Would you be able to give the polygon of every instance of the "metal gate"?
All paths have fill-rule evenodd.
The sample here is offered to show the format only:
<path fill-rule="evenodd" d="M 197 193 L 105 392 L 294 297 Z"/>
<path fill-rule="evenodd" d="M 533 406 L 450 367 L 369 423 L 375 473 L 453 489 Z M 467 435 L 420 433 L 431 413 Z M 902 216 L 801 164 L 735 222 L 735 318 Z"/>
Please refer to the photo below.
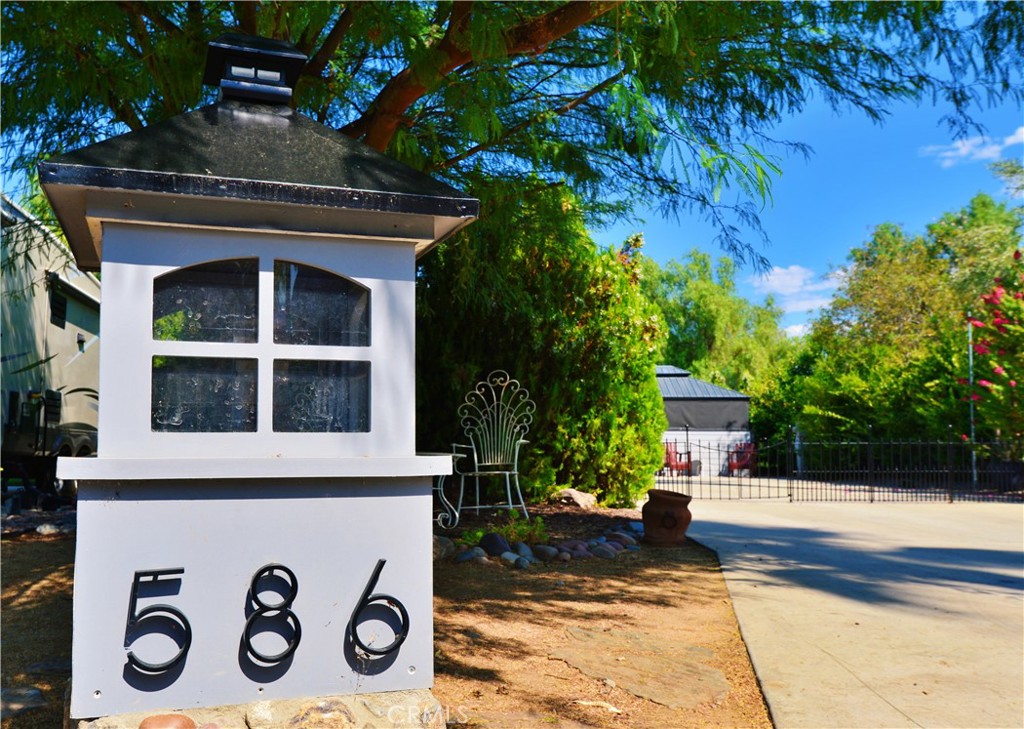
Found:
<path fill-rule="evenodd" d="M 744 443 L 726 448 L 692 439 L 666 442 L 664 465 L 657 475 L 657 487 L 689 494 L 696 499 L 785 499 L 791 501 L 985 501 L 1024 502 L 1024 462 L 1010 459 L 1008 447 L 999 443 L 968 443 L 950 440 L 925 442 L 897 441 L 794 441 L 765 444 Z"/>

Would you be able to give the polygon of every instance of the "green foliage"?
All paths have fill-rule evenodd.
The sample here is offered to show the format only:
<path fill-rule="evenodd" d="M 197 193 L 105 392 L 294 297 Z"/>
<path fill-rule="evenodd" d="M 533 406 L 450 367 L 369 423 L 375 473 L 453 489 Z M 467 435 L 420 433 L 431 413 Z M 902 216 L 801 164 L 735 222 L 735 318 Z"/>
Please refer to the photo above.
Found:
<path fill-rule="evenodd" d="M 808 437 L 842 436 L 905 439 L 946 438 L 951 427 L 966 433 L 969 413 L 963 402 L 962 386 L 969 374 L 964 314 L 991 298 L 995 289 L 982 296 L 1020 243 L 1021 211 L 978 194 L 963 210 L 945 215 L 922 236 L 910 237 L 897 225 L 879 225 L 870 240 L 850 253 L 850 263 L 842 272 L 842 284 L 829 307 L 814 322 L 801 359 L 806 376 L 789 382 L 788 398 L 803 404 L 795 422 Z M 1016 432 L 992 397 L 993 405 L 978 417 L 985 432 Z M 995 319 L 990 313 L 988 327 Z"/>
<path fill-rule="evenodd" d="M 543 518 L 539 516 L 528 518 L 521 517 L 518 511 L 511 510 L 505 521 L 485 527 L 477 527 L 463 532 L 458 541 L 468 546 L 477 546 L 484 535 L 491 532 L 497 533 L 504 537 L 509 543 L 522 542 L 530 545 L 547 543 L 549 536 Z"/>
<path fill-rule="evenodd" d="M 973 346 L 975 357 L 975 377 L 973 381 L 961 380 L 961 384 L 970 384 L 971 390 L 963 398 L 974 402 L 983 433 L 1005 441 L 1011 446 L 1012 457 L 1024 461 L 1024 328 L 1024 260 L 1021 249 L 1016 249 L 1004 274 L 996 278 L 992 289 L 981 297 L 978 312 L 969 323 L 977 331 Z"/>
<path fill-rule="evenodd" d="M 753 305 L 735 292 L 735 263 L 722 257 L 713 267 L 710 255 L 694 250 L 681 261 L 671 261 L 663 268 L 650 259 L 644 259 L 641 287 L 646 296 L 659 307 L 666 323 L 669 337 L 661 354 L 662 363 L 685 367 L 695 375 L 712 383 L 747 392 L 783 361 L 795 346 L 778 327 L 782 312 L 771 300 L 760 306 Z"/>
<path fill-rule="evenodd" d="M 662 337 L 658 313 L 639 291 L 639 240 L 632 240 L 619 251 L 599 250 L 587 235 L 575 199 L 565 189 L 536 183 L 525 198 L 501 184 L 477 186 L 484 207 L 480 220 L 423 262 L 419 276 L 417 346 L 419 448 L 426 450 L 446 449 L 461 439 L 455 410 L 467 390 L 491 370 L 501 368 L 523 383 L 538 406 L 521 458 L 527 492 L 537 499 L 566 484 L 596 494 L 607 503 L 630 504 L 650 485 L 660 462 L 660 438 L 666 424 L 654 369 Z"/>
<path fill-rule="evenodd" d="M 29 173 L 40 159 L 158 121 L 211 101 L 216 91 L 199 85 L 207 41 L 227 31 L 287 39 L 311 57 L 295 91 L 297 107 L 325 124 L 457 185 L 477 174 L 529 188 L 529 175 L 571 187 L 589 215 L 619 214 L 639 202 L 661 201 L 668 216 L 690 209 L 716 223 L 724 250 L 763 267 L 767 262 L 751 245 L 742 225 L 759 234 L 758 211 L 771 197 L 771 180 L 779 171 L 771 127 L 819 97 L 841 112 L 852 108 L 881 121 L 890 102 L 943 98 L 953 103 L 949 124 L 962 134 L 973 130 L 969 114 L 983 104 L 1024 99 L 1019 73 L 1024 37 L 1019 3 L 927 3 L 487 2 L 268 2 L 3 2 L 1 94 L 5 169 Z"/>

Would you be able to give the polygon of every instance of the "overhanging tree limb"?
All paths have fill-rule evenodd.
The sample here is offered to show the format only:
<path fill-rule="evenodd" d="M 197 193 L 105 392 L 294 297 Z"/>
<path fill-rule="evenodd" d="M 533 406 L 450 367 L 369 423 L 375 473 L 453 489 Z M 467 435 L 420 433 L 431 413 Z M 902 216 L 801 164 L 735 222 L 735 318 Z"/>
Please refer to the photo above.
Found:
<path fill-rule="evenodd" d="M 351 137 L 361 137 L 366 144 L 381 151 L 386 149 L 410 106 L 435 86 L 444 77 L 474 59 L 465 38 L 472 10 L 472 2 L 455 2 L 446 32 L 433 51 L 395 75 L 384 87 L 361 118 L 340 130 Z M 540 52 L 551 43 L 614 8 L 617 2 L 584 2 L 574 1 L 508 30 L 505 34 L 505 55 L 514 55 Z"/>
<path fill-rule="evenodd" d="M 448 168 L 482 151 L 499 145 L 536 123 L 543 117 L 550 115 L 559 116 L 568 113 L 597 94 L 609 88 L 626 76 L 624 71 L 620 71 L 593 87 L 578 97 L 555 109 L 543 111 L 536 114 L 505 131 L 500 137 L 474 146 L 455 156 L 436 165 L 427 167 L 428 171 L 435 171 Z"/>
<path fill-rule="evenodd" d="M 306 65 L 303 72 L 308 75 L 319 76 L 323 71 L 341 44 L 353 23 L 358 6 L 349 4 L 344 8 L 321 47 Z"/>

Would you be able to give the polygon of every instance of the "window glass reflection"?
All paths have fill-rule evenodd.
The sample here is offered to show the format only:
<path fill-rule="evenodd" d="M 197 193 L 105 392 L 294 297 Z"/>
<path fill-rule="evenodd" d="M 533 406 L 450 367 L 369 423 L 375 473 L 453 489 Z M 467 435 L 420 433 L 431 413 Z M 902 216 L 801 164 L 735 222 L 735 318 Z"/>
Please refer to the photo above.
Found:
<path fill-rule="evenodd" d="M 245 258 L 204 263 L 172 271 L 155 279 L 153 295 L 153 337 L 157 340 L 211 342 L 257 342 L 257 306 L 258 258 Z"/>
<path fill-rule="evenodd" d="M 370 362 L 298 360 L 275 360 L 273 388 L 273 431 L 278 432 L 369 432 L 370 418 L 369 374 Z"/>
<path fill-rule="evenodd" d="M 170 432 L 255 432 L 257 425 L 256 417 L 257 359 L 154 356 L 152 365 L 151 427 L 153 431 Z"/>
<path fill-rule="evenodd" d="M 350 280 L 322 269 L 287 261 L 277 260 L 274 267 L 274 342 L 284 344 L 342 346 L 369 346 L 369 290 Z"/>

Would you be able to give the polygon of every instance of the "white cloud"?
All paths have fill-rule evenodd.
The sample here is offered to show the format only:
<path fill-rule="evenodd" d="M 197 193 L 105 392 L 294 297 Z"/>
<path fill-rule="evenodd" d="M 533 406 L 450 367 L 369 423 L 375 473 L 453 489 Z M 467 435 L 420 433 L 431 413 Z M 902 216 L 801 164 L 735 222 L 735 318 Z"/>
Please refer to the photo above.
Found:
<path fill-rule="evenodd" d="M 791 338 L 795 338 L 803 336 L 809 332 L 810 326 L 805 323 L 787 326 L 784 329 L 785 334 Z"/>
<path fill-rule="evenodd" d="M 775 296 L 786 311 L 806 311 L 827 304 L 831 297 L 825 293 L 835 289 L 836 281 L 832 276 L 820 277 L 808 268 L 795 264 L 784 268 L 774 267 L 766 274 L 758 277 L 753 277 L 750 281 L 756 291 L 761 294 Z"/>
<path fill-rule="evenodd" d="M 1007 148 L 1024 143 L 1024 125 L 1009 135 L 1000 140 L 984 136 L 976 136 L 956 141 L 949 145 L 933 145 L 922 147 L 919 152 L 923 156 L 933 156 L 937 158 L 941 167 L 946 168 L 952 167 L 963 162 L 986 161 L 994 161 L 1000 159 L 1003 153 Z"/>

